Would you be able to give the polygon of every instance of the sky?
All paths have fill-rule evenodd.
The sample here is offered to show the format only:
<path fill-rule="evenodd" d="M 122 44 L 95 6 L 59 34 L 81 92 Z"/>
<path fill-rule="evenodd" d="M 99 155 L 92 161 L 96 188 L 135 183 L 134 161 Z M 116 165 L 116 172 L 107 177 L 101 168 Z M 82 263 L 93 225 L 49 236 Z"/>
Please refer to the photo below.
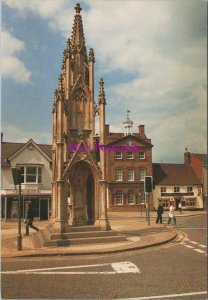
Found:
<path fill-rule="evenodd" d="M 205 0 L 104 0 L 80 0 L 82 18 L 87 50 L 93 47 L 95 54 L 95 102 L 97 102 L 100 77 L 104 79 L 107 105 L 106 110 L 106 121 L 110 126 L 111 132 L 123 132 L 123 122 L 126 118 L 126 111 L 130 109 L 130 117 L 134 124 L 134 132 L 138 132 L 138 125 L 144 124 L 147 137 L 151 139 L 153 146 L 153 162 L 183 163 L 183 156 L 186 145 L 191 153 L 207 153 L 207 34 L 206 30 L 207 22 L 207 4 Z M 31 138 L 38 143 L 51 144 L 52 122 L 52 107 L 54 91 L 58 84 L 58 78 L 61 71 L 62 59 L 67 39 L 71 37 L 76 1 L 70 0 L 3 0 L 1 15 L 1 114 L 1 129 L 4 141 L 13 142 L 26 142 Z"/>

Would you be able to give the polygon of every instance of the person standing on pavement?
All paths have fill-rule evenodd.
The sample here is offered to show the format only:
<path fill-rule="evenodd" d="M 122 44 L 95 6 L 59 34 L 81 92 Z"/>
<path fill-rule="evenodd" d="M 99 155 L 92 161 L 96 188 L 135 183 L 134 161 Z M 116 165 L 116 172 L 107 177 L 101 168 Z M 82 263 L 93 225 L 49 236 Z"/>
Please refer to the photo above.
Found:
<path fill-rule="evenodd" d="M 30 203 L 28 203 L 27 206 L 26 211 L 26 215 L 25 224 L 26 234 L 24 235 L 29 235 L 29 227 L 30 227 L 37 231 L 38 233 L 39 231 L 39 229 L 35 226 L 33 224 L 33 219 L 34 217 L 32 208 Z"/>
<path fill-rule="evenodd" d="M 173 220 L 175 225 L 176 225 L 176 218 L 174 214 L 174 207 L 172 203 L 171 204 L 169 209 L 169 213 L 168 224 L 172 223 L 171 222 L 171 220 Z"/>
<path fill-rule="evenodd" d="M 161 202 L 160 202 L 158 206 L 157 212 L 157 216 L 156 223 L 160 222 L 162 225 L 162 218 L 163 210 L 163 206 Z"/>
<path fill-rule="evenodd" d="M 178 205 L 178 208 L 181 215 L 182 212 L 182 207 L 181 200 Z"/>

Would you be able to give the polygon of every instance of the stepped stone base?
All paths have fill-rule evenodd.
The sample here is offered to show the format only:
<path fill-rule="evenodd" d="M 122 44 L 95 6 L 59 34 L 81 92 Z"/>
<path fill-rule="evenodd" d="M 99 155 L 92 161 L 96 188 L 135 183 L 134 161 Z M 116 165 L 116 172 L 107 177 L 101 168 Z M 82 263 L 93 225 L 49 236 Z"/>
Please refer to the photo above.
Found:
<path fill-rule="evenodd" d="M 117 242 L 126 241 L 126 237 L 123 235 L 119 235 L 118 232 L 111 230 L 107 231 L 103 231 L 101 227 L 92 225 L 84 226 L 69 226 L 65 228 L 65 233 L 59 232 L 50 223 L 45 229 L 41 229 L 38 235 L 36 235 L 35 244 L 36 248 L 45 247 L 58 247 L 63 246 L 91 244 L 104 243 L 110 243 Z"/>

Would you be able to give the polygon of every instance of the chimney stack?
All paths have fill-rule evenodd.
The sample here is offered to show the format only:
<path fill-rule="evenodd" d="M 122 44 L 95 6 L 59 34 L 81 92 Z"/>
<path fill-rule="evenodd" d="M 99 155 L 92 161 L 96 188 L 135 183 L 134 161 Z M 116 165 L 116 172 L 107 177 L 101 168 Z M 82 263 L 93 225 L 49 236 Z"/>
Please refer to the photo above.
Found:
<path fill-rule="evenodd" d="M 138 126 L 139 130 L 139 134 L 141 135 L 145 135 L 145 125 L 140 125 Z"/>
<path fill-rule="evenodd" d="M 191 163 L 191 155 L 189 151 L 188 153 L 188 147 L 186 147 L 185 150 L 186 152 L 184 154 L 184 163 L 190 165 Z"/>
<path fill-rule="evenodd" d="M 106 124 L 105 127 L 106 136 L 110 135 L 109 134 L 109 124 Z"/>

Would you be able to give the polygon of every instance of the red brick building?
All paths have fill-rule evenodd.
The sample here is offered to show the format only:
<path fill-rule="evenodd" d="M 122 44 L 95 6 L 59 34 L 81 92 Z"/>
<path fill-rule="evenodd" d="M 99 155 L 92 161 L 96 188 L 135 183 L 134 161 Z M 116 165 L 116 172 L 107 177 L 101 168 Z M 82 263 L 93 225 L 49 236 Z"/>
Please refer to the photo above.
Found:
<path fill-rule="evenodd" d="M 109 132 L 109 125 L 106 125 L 106 142 L 107 146 L 112 147 L 113 145 L 112 151 L 106 151 L 106 160 L 107 164 L 106 169 L 106 177 L 108 185 L 107 201 L 108 205 L 108 210 L 113 211 L 132 211 L 139 210 L 145 205 L 144 180 L 144 176 L 152 176 L 153 173 L 152 168 L 152 148 L 151 139 L 148 139 L 145 133 L 145 129 L 144 125 L 139 125 L 137 134 L 132 132 L 132 126 L 133 122 L 127 117 L 127 121 L 123 122 L 124 126 L 124 133 L 115 133 Z"/>

